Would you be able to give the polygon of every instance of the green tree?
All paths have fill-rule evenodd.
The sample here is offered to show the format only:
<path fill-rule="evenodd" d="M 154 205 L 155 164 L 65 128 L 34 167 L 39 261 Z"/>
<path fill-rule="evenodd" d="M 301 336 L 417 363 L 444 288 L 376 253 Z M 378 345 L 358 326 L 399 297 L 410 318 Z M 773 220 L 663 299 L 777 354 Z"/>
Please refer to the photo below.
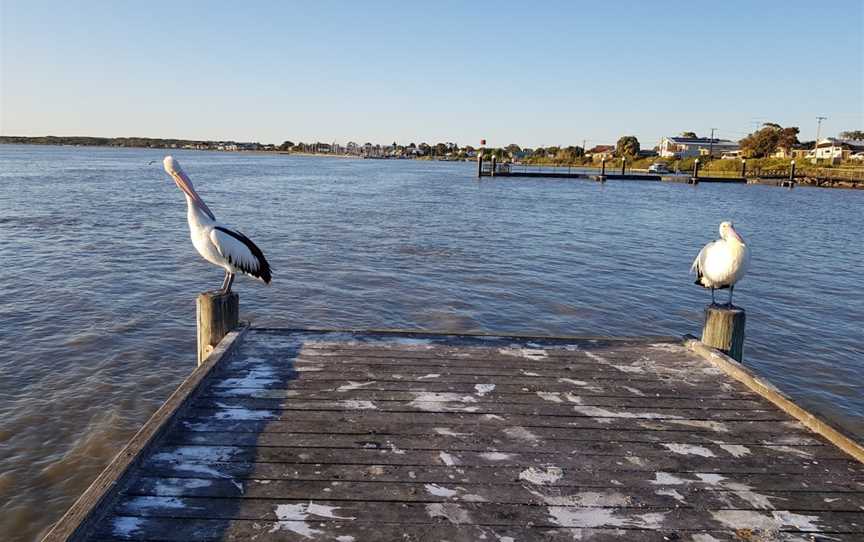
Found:
<path fill-rule="evenodd" d="M 634 136 L 623 136 L 616 142 L 616 154 L 619 156 L 635 157 L 640 152 L 640 145 L 638 139 Z"/>
<path fill-rule="evenodd" d="M 777 147 L 783 149 L 787 152 L 791 150 L 793 146 L 799 143 L 798 137 L 799 129 L 798 127 L 788 127 L 784 128 L 781 128 L 778 135 Z"/>
<path fill-rule="evenodd" d="M 505 149 L 511 156 L 522 151 L 522 150 L 519 145 L 518 145 L 514 143 L 506 146 Z"/>
<path fill-rule="evenodd" d="M 694 139 L 698 137 L 695 132 L 687 131 L 680 133 L 680 137 L 687 138 L 694 138 Z"/>
<path fill-rule="evenodd" d="M 852 130 L 850 131 L 844 131 L 839 133 L 839 137 L 843 139 L 860 140 L 864 140 L 864 131 L 860 130 Z"/>
<path fill-rule="evenodd" d="M 766 157 L 775 151 L 780 140 L 780 134 L 782 130 L 771 126 L 767 125 L 761 129 L 748 135 L 739 142 L 741 149 L 743 155 L 749 158 L 761 158 Z"/>
<path fill-rule="evenodd" d="M 286 140 L 277 148 L 281 151 L 287 151 L 291 150 L 292 147 L 294 147 L 294 143 Z"/>

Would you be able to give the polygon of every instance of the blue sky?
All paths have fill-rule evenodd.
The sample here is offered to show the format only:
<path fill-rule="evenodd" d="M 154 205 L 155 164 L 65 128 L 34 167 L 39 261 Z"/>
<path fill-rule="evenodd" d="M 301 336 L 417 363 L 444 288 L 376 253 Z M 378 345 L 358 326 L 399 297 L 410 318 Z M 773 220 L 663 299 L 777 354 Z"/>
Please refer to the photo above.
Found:
<path fill-rule="evenodd" d="M 526 146 L 611 143 L 623 134 L 635 134 L 647 148 L 661 137 L 689 129 L 705 136 L 713 126 L 721 137 L 738 139 L 764 120 L 802 127 L 802 139 L 815 137 L 817 115 L 827 116 L 822 135 L 864 128 L 864 12 L 861 0 L 830 2 L 594 2 L 272 2 L 53 2 L 0 0 L 0 134 L 5 135 L 84 135 L 168 137 L 262 141 L 455 142 L 475 145 L 484 137 L 493 146 L 515 142 Z"/>

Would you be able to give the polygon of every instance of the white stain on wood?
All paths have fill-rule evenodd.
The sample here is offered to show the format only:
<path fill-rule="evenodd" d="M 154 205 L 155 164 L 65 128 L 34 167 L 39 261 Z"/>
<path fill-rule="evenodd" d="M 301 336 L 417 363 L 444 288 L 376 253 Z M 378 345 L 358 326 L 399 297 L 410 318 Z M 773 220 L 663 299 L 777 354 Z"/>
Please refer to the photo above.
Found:
<path fill-rule="evenodd" d="M 375 384 L 375 381 L 365 382 L 360 382 L 348 381 L 348 383 L 340 386 L 335 390 L 338 392 L 345 392 L 363 388 L 370 385 Z"/>
<path fill-rule="evenodd" d="M 530 442 L 536 442 L 542 439 L 534 434 L 527 429 L 523 427 L 517 426 L 512 427 L 507 427 L 502 431 L 508 436 L 515 439 Z"/>
<path fill-rule="evenodd" d="M 670 422 L 675 424 L 699 428 L 709 429 L 716 432 L 728 433 L 730 430 L 724 423 L 715 421 L 701 420 L 671 419 Z"/>
<path fill-rule="evenodd" d="M 438 378 L 442 375 L 441 374 L 435 373 L 430 373 L 432 374 L 427 374 L 418 378 L 418 380 L 431 379 Z"/>
<path fill-rule="evenodd" d="M 467 412 L 474 412 L 479 409 L 475 406 L 463 406 L 467 403 L 476 403 L 477 399 L 469 395 L 464 395 L 448 392 L 439 393 L 431 392 L 412 392 L 415 398 L 408 404 L 416 409 L 428 412 L 446 412 L 450 411 Z"/>
<path fill-rule="evenodd" d="M 470 433 L 460 433 L 454 431 L 449 428 L 436 427 L 432 429 L 438 434 L 444 436 L 459 437 L 470 436 Z"/>
<path fill-rule="evenodd" d="M 338 405 L 346 409 L 353 410 L 377 410 L 377 408 L 372 401 L 364 400 L 342 400 L 338 401 Z"/>
<path fill-rule="evenodd" d="M 494 384 L 476 384 L 474 387 L 476 391 L 476 395 L 481 397 L 491 392 L 495 389 L 496 385 Z"/>
<path fill-rule="evenodd" d="M 312 515 L 331 519 L 354 520 L 356 517 L 339 516 L 334 513 L 338 508 L 314 503 L 310 501 L 309 503 L 291 504 L 283 504 L 277 505 L 274 511 L 277 521 L 271 529 L 271 533 L 283 530 L 287 530 L 295 533 L 307 538 L 312 538 L 324 532 L 312 528 L 307 521 L 308 516 Z"/>
<path fill-rule="evenodd" d="M 114 535 L 124 538 L 128 538 L 138 533 L 145 521 L 145 519 L 140 517 L 122 516 L 112 518 L 112 531 Z"/>
<path fill-rule="evenodd" d="M 505 461 L 513 458 L 513 455 L 511 454 L 500 452 L 485 452 L 480 454 L 480 457 L 492 461 Z"/>
<path fill-rule="evenodd" d="M 561 403 L 564 401 L 560 396 L 560 392 L 555 392 L 537 391 L 536 394 L 541 398 L 547 401 L 555 403 Z"/>
<path fill-rule="evenodd" d="M 669 488 L 661 489 L 656 491 L 657 495 L 665 496 L 669 496 L 673 498 L 677 501 L 682 503 L 686 503 L 686 499 L 675 489 Z"/>
<path fill-rule="evenodd" d="M 740 510 L 720 510 L 711 512 L 712 517 L 724 526 L 735 529 L 745 529 L 769 531 L 776 531 L 786 528 L 791 527 L 801 531 L 812 532 L 820 532 L 822 528 L 818 525 L 819 517 L 795 513 L 787 511 L 775 511 L 769 514 L 754 511 Z"/>
<path fill-rule="evenodd" d="M 709 449 L 702 446 L 678 443 L 663 443 L 662 446 L 679 455 L 695 455 L 708 458 L 717 456 Z"/>
<path fill-rule="evenodd" d="M 424 487 L 429 494 L 440 497 L 449 498 L 459 493 L 456 490 L 447 488 L 436 484 L 425 484 Z"/>
<path fill-rule="evenodd" d="M 531 467 L 520 472 L 519 477 L 520 479 L 536 485 L 546 485 L 553 484 L 563 477 L 563 470 L 559 467 L 552 466 L 540 468 L 536 467 Z"/>
<path fill-rule="evenodd" d="M 720 444 L 716 444 L 722 449 L 734 457 L 737 458 L 743 457 L 751 454 L 750 449 L 745 446 L 741 445 L 727 444 Z"/>
<path fill-rule="evenodd" d="M 468 524 L 472 523 L 469 513 L 456 503 L 431 503 L 426 505 L 426 511 L 429 516 L 433 518 L 440 517 L 447 519 L 450 523 L 457 524 Z"/>
<path fill-rule="evenodd" d="M 459 463 L 458 459 L 446 452 L 443 451 L 439 453 L 439 457 L 443 463 L 447 466 L 451 466 L 458 465 Z"/>

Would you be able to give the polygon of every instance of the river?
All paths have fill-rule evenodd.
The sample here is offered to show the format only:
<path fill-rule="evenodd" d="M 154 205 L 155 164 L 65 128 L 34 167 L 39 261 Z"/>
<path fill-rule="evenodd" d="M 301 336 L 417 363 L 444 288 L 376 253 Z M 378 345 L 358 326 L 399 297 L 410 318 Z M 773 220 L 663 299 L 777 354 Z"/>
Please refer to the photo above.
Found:
<path fill-rule="evenodd" d="M 748 310 L 745 362 L 802 403 L 864 439 L 864 354 L 862 350 L 864 255 L 864 191 L 705 184 L 695 186 L 653 182 L 476 178 L 474 163 L 363 160 L 187 151 L 174 152 L 217 217 L 247 234 L 263 248 L 275 271 L 270 288 L 242 277 L 236 281 L 244 318 L 262 326 L 378 328 L 600 335 L 698 334 L 709 293 L 695 286 L 687 270 L 702 245 L 716 238 L 720 221 L 732 219 L 752 250 L 751 271 L 735 292 L 735 302 Z M 34 540 L 56 520 L 195 365 L 195 294 L 220 286 L 223 272 L 200 259 L 189 241 L 183 196 L 161 167 L 162 150 L 0 145 L 0 538 L 7 541 Z"/>

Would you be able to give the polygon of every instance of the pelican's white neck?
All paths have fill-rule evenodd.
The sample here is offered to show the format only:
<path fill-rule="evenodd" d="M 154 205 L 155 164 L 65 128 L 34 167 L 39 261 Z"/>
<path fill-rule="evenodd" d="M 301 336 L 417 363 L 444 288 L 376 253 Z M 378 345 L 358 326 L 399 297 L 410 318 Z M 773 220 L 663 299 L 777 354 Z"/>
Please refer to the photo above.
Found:
<path fill-rule="evenodd" d="M 187 202 L 187 218 L 189 223 L 190 229 L 195 229 L 210 225 L 216 222 L 202 209 L 192 199 L 188 194 L 184 194 Z"/>

